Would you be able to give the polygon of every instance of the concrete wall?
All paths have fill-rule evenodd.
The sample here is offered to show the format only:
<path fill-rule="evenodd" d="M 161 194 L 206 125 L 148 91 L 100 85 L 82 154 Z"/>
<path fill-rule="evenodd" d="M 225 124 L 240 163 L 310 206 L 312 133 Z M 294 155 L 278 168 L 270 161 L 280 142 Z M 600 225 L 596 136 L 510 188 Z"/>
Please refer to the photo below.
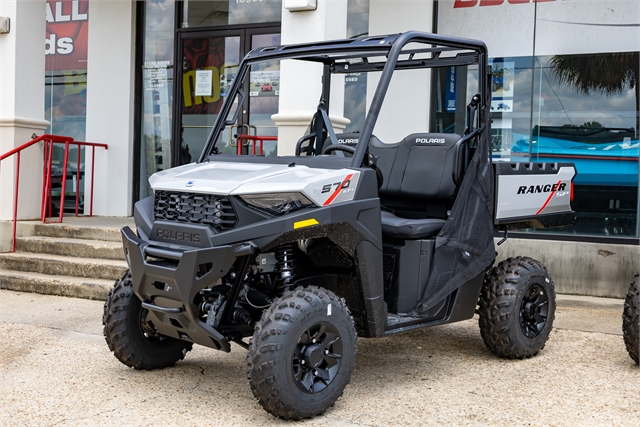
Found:
<path fill-rule="evenodd" d="M 298 138 L 303 136 L 317 108 L 321 92 L 322 65 L 316 64 L 306 64 L 299 61 L 282 61 L 280 72 L 282 85 L 280 89 L 278 114 L 271 116 L 278 127 L 278 155 L 293 155 Z M 347 0 L 318 0 L 317 9 L 312 11 L 292 12 L 284 8 L 283 2 L 281 29 L 281 44 L 295 44 L 326 40 L 342 39 L 346 37 L 347 17 Z M 342 117 L 344 104 L 344 77 L 333 78 L 330 99 L 330 118 L 337 134 L 349 123 Z"/>
<path fill-rule="evenodd" d="M 0 5 L 0 15 L 10 19 L 10 33 L 0 35 L 0 153 L 5 153 L 31 140 L 34 133 L 41 135 L 50 122 L 44 121 L 44 87 L 45 57 L 43 48 L 45 37 L 45 0 L 1 0 Z M 43 147 L 41 142 L 26 149 L 21 153 L 19 198 L 17 215 L 19 219 L 39 219 L 40 213 L 43 160 Z M 15 180 L 17 163 L 15 155 L 4 160 L 0 165 L 0 221 L 12 219 L 14 210 Z M 0 252 L 10 248 L 11 228 L 3 225 L 0 229 Z M 34 16 L 42 18 L 34 24 Z"/>
<path fill-rule="evenodd" d="M 135 70 L 134 66 L 135 52 L 135 2 L 128 0 L 109 0 L 90 3 L 88 34 L 87 104 L 86 141 L 105 143 L 109 145 L 108 150 L 96 149 L 94 196 L 94 215 L 109 216 L 127 216 L 132 214 L 133 161 L 134 86 Z M 86 164 L 86 177 L 90 176 L 91 162 L 88 154 Z M 86 179 L 85 194 L 90 194 L 90 179 Z"/>
<path fill-rule="evenodd" d="M 640 270 L 640 246 L 628 245 L 522 239 L 509 238 L 506 242 L 496 248 L 498 254 L 496 262 L 515 256 L 526 256 L 536 259 L 544 264 L 552 276 L 558 293 L 607 297 L 624 298 L 635 273 Z"/>
<path fill-rule="evenodd" d="M 396 72 L 392 79 L 383 104 L 373 133 L 384 143 L 393 143 L 398 142 L 411 133 L 428 131 L 430 100 L 429 92 L 430 88 L 431 73 L 429 69 Z M 432 0 L 417 1 L 413 0 L 370 0 L 369 21 L 369 35 L 375 35 L 394 34 L 411 30 L 416 30 L 428 32 L 432 32 L 432 20 L 433 4 Z M 380 73 L 369 73 L 367 80 L 367 111 L 369 108 L 379 81 Z"/>

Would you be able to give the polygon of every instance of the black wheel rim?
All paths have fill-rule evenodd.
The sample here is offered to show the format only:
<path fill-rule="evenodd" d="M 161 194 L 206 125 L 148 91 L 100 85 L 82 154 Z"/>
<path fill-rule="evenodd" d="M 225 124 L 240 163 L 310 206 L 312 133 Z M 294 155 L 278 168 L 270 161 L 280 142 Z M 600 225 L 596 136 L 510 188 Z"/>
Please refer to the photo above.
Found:
<path fill-rule="evenodd" d="M 303 391 L 311 394 L 320 392 L 329 386 L 336 377 L 340 367 L 343 351 L 342 341 L 339 333 L 333 325 L 325 322 L 320 322 L 305 330 L 300 336 L 294 350 L 292 365 L 293 376 L 298 387 Z"/>
<path fill-rule="evenodd" d="M 533 284 L 527 290 L 524 295 L 520 309 L 520 324 L 523 334 L 529 338 L 535 338 L 542 332 L 545 327 L 547 322 L 549 301 L 548 295 L 545 289 L 541 286 L 537 284 Z"/>
<path fill-rule="evenodd" d="M 151 322 L 146 319 L 148 314 L 148 310 L 144 308 L 140 309 L 139 323 L 140 327 L 140 331 L 148 343 L 155 346 L 163 346 L 173 341 L 173 339 L 169 337 L 159 334 Z"/>

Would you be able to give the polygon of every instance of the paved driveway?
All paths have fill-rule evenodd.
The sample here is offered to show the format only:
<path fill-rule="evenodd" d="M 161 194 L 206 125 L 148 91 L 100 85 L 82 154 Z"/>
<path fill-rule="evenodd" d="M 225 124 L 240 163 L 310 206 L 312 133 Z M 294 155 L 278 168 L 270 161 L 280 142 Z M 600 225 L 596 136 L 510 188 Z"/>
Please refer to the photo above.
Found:
<path fill-rule="evenodd" d="M 491 354 L 482 343 L 476 319 L 456 324 L 415 331 L 377 340 L 360 339 L 356 369 L 343 397 L 323 416 L 298 423 L 277 420 L 262 410 L 250 392 L 245 369 L 245 351 L 237 347 L 229 354 L 198 346 L 173 368 L 143 373 L 127 368 L 113 357 L 102 338 L 101 327 L 102 302 L 0 291 L 0 426 L 71 425 L 248 426 L 290 425 L 319 426 L 435 426 L 456 425 L 535 426 L 639 426 L 640 422 L 640 371 L 627 355 L 620 333 L 622 302 L 618 300 L 565 297 L 560 298 L 555 328 L 546 347 L 537 357 L 522 361 L 501 360 Z"/>

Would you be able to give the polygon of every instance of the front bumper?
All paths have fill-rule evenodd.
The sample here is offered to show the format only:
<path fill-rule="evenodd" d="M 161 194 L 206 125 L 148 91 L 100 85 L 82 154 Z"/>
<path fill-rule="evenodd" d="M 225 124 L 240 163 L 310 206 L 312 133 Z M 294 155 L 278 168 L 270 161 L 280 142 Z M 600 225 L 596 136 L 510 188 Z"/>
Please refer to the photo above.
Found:
<path fill-rule="evenodd" d="M 230 269 L 238 257 L 248 255 L 243 249 L 247 244 L 224 245 L 211 248 L 180 251 L 150 247 L 148 242 L 141 239 L 128 227 L 123 227 L 122 232 L 123 244 L 126 258 L 129 265 L 133 281 L 134 291 L 148 310 L 147 320 L 151 321 L 159 334 L 188 341 L 229 352 L 230 348 L 229 340 L 220 332 L 199 319 L 199 308 L 194 302 L 196 295 L 202 290 L 215 285 Z M 153 257 L 162 257 L 162 261 Z"/>

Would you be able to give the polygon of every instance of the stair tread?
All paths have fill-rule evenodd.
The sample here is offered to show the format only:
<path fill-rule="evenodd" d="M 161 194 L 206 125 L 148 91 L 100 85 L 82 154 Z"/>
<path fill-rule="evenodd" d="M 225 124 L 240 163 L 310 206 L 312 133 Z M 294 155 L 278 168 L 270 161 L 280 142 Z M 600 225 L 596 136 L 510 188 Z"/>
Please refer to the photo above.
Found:
<path fill-rule="evenodd" d="M 125 260 L 117 260 L 97 258 L 89 258 L 70 256 L 49 254 L 30 252 L 25 252 L 21 251 L 17 252 L 0 254 L 0 258 L 4 257 L 7 258 L 24 258 L 36 260 L 40 259 L 81 264 L 97 264 L 109 266 L 121 267 L 125 268 L 129 266 Z"/>
<path fill-rule="evenodd" d="M 114 282 L 113 280 L 103 279 L 98 279 L 69 276 L 53 275 L 38 273 L 27 272 L 11 270 L 0 270 L 0 278 L 5 277 L 31 278 L 36 279 L 43 280 L 81 284 L 87 283 L 105 286 L 112 286 Z M 0 282 L 0 288 L 2 288 L 1 281 Z"/>
<path fill-rule="evenodd" d="M 38 242 L 47 242 L 69 244 L 89 245 L 98 246 L 102 245 L 103 246 L 117 248 L 122 248 L 122 241 L 114 242 L 116 241 L 94 240 L 73 238 L 59 237 L 37 236 L 29 236 L 27 237 L 19 237 L 15 240 Z"/>

